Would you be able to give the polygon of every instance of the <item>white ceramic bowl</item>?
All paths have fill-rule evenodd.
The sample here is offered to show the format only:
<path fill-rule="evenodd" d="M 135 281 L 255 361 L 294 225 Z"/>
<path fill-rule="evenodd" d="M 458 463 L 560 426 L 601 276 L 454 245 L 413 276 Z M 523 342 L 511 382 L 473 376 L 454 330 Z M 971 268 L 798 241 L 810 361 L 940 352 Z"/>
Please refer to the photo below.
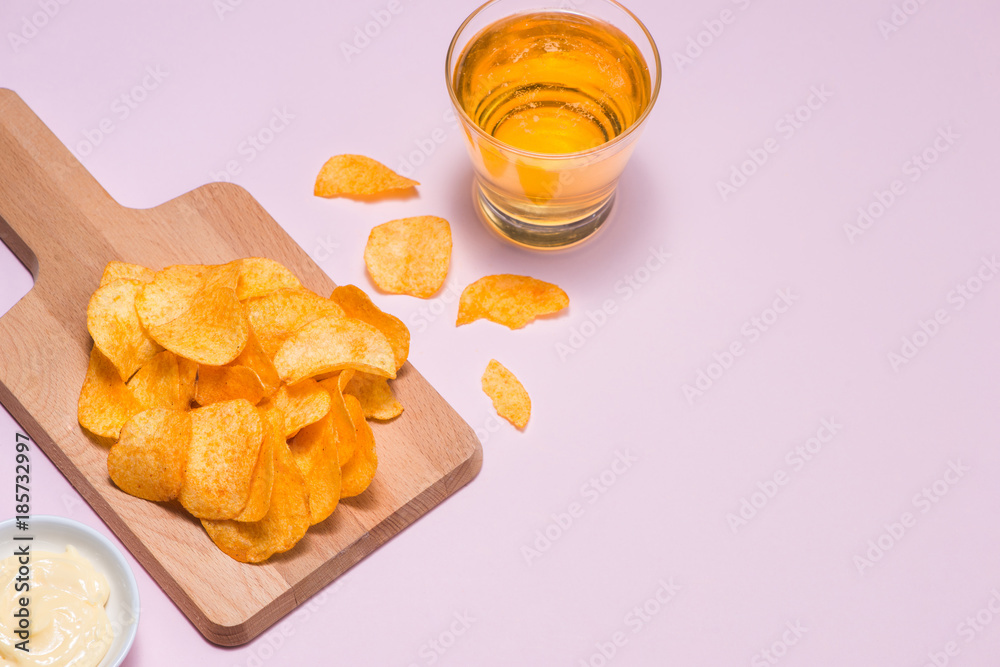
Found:
<path fill-rule="evenodd" d="M 140 603 L 137 584 L 130 567 L 119 549 L 103 535 L 86 525 L 69 519 L 54 516 L 34 515 L 29 518 L 29 531 L 16 530 L 14 518 L 0 523 L 0 543 L 4 557 L 14 554 L 14 536 L 33 536 L 31 547 L 32 551 L 64 552 L 67 545 L 73 545 L 84 558 L 105 575 L 110 587 L 110 594 L 106 609 L 115 636 L 109 651 L 98 667 L 119 667 L 132 646 L 138 626 Z"/>

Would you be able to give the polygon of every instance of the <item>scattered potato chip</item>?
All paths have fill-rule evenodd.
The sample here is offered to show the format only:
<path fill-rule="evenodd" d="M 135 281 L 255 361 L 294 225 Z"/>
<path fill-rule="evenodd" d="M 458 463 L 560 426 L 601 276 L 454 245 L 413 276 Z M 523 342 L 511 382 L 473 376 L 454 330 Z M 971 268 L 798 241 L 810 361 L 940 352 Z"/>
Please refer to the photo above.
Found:
<path fill-rule="evenodd" d="M 314 189 L 314 195 L 324 197 L 377 195 L 386 192 L 404 190 L 420 184 L 416 181 L 400 176 L 380 162 L 361 155 L 344 154 L 331 157 L 323 166 L 317 177 Z"/>
<path fill-rule="evenodd" d="M 254 406 L 265 397 L 265 390 L 257 374 L 252 370 L 244 366 L 212 366 L 202 365 L 199 369 L 194 400 L 202 406 L 238 399 L 244 399 Z"/>
<path fill-rule="evenodd" d="M 84 382 L 78 402 L 78 421 L 82 426 L 95 435 L 106 438 L 118 438 L 122 427 L 131 415 L 141 410 L 141 406 L 121 378 L 114 366 L 95 345 L 92 349 Z"/>
<path fill-rule="evenodd" d="M 161 408 L 175 410 L 185 410 L 188 406 L 181 391 L 181 383 L 178 357 L 168 350 L 164 350 L 156 355 L 142 366 L 126 384 L 142 409 Z"/>
<path fill-rule="evenodd" d="M 525 276 L 503 274 L 484 277 L 467 286 L 461 294 L 456 327 L 484 318 L 517 330 L 540 316 L 557 312 L 569 306 L 569 296 L 556 285 Z"/>
<path fill-rule="evenodd" d="M 297 435 L 288 442 L 289 449 L 295 462 L 303 476 L 309 496 L 310 523 L 314 525 L 327 518 L 335 509 L 340 499 L 341 485 L 341 468 L 338 457 L 338 450 L 333 421 L 329 414 L 319 421 L 303 428 Z"/>
<path fill-rule="evenodd" d="M 354 426 L 357 445 L 354 453 L 342 470 L 342 479 L 341 494 L 342 498 L 357 496 L 367 489 L 374 477 L 378 463 L 373 432 L 365 419 L 360 403 L 354 396 L 348 395 L 344 397 L 347 408 Z"/>
<path fill-rule="evenodd" d="M 302 428 L 318 421 L 330 411 L 330 394 L 311 378 L 307 378 L 292 385 L 283 385 L 269 402 L 283 415 L 283 436 L 290 439 Z"/>
<path fill-rule="evenodd" d="M 127 279 L 147 283 L 152 281 L 155 272 L 146 267 L 119 261 L 111 261 L 106 266 L 102 275 L 100 286 L 102 287 L 118 279 Z"/>
<path fill-rule="evenodd" d="M 299 329 L 286 340 L 275 355 L 274 364 L 283 381 L 292 384 L 308 377 L 349 368 L 391 378 L 395 378 L 395 360 L 392 349 L 384 335 L 376 328 L 362 321 L 345 317 L 326 317 L 314 321 Z"/>
<path fill-rule="evenodd" d="M 248 501 L 253 471 L 257 461 L 263 437 L 260 417 L 257 410 L 247 401 L 240 399 L 213 404 L 190 411 L 192 422 L 192 434 L 187 471 L 179 496 L 181 504 L 195 517 L 206 519 L 230 519 L 238 516 Z"/>
<path fill-rule="evenodd" d="M 308 323 L 324 317 L 344 317 L 344 311 L 339 305 L 314 293 L 307 289 L 281 289 L 263 296 L 246 300 L 246 310 L 250 325 L 259 341 L 267 357 L 273 358 L 284 341 L 296 331 Z"/>
<path fill-rule="evenodd" d="M 168 501 L 178 497 L 184 477 L 191 437 L 191 416 L 188 412 L 156 408 L 137 413 L 121 429 L 120 439 L 109 450 L 107 462 L 110 477 L 117 486 L 129 494 L 151 501 Z"/>
<path fill-rule="evenodd" d="M 383 291 L 394 294 L 405 294 L 422 298 L 430 298 L 441 288 L 447 276 L 452 246 L 450 226 L 446 220 L 432 215 L 394 220 L 372 228 L 364 253 L 366 266 L 373 281 Z"/>
<path fill-rule="evenodd" d="M 143 329 L 136 311 L 135 300 L 144 283 L 134 280 L 120 279 L 109 283 L 95 291 L 89 302 L 87 312 L 87 326 L 95 344 L 116 368 L 122 381 L 126 381 L 145 363 L 162 349 Z"/>
<path fill-rule="evenodd" d="M 262 562 L 274 554 L 288 551 L 304 536 L 310 525 L 308 494 L 301 474 L 284 442 L 275 441 L 274 475 L 270 503 L 267 514 L 261 521 L 251 522 L 202 520 L 202 524 L 213 541 L 223 552 L 238 561 L 246 563 Z"/>
<path fill-rule="evenodd" d="M 252 474 L 249 498 L 242 511 L 234 520 L 244 522 L 255 522 L 265 518 L 270 504 L 274 474 L 274 451 L 276 446 L 284 445 L 285 441 L 281 433 L 283 425 L 283 417 L 277 410 L 258 410 L 262 431 L 262 441 L 256 464 Z"/>
<path fill-rule="evenodd" d="M 518 379 L 507 369 L 495 360 L 491 360 L 488 365 L 482 377 L 482 389 L 491 399 L 498 414 L 520 429 L 525 427 L 530 417 L 531 405 L 530 397 Z"/>
<path fill-rule="evenodd" d="M 379 309 L 363 291 L 354 285 L 348 285 L 335 288 L 330 298 L 339 305 L 347 316 L 363 321 L 377 328 L 385 335 L 393 350 L 397 371 L 403 366 L 408 356 L 410 339 L 410 333 L 405 324 L 398 318 Z"/>
<path fill-rule="evenodd" d="M 365 373 L 356 373 L 348 383 L 343 391 L 348 394 L 355 396 L 359 401 L 366 418 L 372 418 L 383 421 L 393 419 L 403 412 L 403 406 L 396 398 L 389 386 L 386 378 Z"/>
<path fill-rule="evenodd" d="M 269 258 L 252 257 L 237 260 L 233 263 L 238 266 L 239 274 L 236 290 L 237 298 L 242 301 L 247 299 L 264 295 L 282 288 L 300 288 L 301 284 L 297 277 L 283 265 Z"/>

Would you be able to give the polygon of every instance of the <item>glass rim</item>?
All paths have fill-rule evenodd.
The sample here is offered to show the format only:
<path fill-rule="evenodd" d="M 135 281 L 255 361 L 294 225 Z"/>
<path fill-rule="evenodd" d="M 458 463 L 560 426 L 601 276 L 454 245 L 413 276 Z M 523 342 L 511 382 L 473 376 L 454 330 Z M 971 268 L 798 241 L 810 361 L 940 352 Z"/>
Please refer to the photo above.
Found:
<path fill-rule="evenodd" d="M 661 60 L 655 41 L 643 22 L 632 12 L 616 0 L 600 0 L 614 6 L 626 14 L 639 28 L 645 36 L 651 48 L 655 65 L 655 81 L 651 81 L 651 91 L 648 104 L 636 121 L 623 132 L 601 145 L 581 151 L 570 153 L 541 153 L 529 151 L 511 146 L 497 139 L 482 129 L 468 114 L 460 103 L 454 89 L 454 76 L 451 65 L 452 57 L 455 52 L 459 37 L 474 19 L 491 6 L 505 0 L 489 0 L 472 12 L 462 23 L 456 31 L 450 43 L 446 57 L 446 81 L 450 99 L 467 126 L 471 126 L 478 135 L 489 142 L 502 146 L 504 150 L 514 154 L 535 159 L 575 159 L 592 156 L 611 149 L 632 135 L 642 126 L 652 110 L 658 97 L 662 76 Z M 584 12 L 564 9 L 553 10 L 585 16 L 591 16 Z"/>

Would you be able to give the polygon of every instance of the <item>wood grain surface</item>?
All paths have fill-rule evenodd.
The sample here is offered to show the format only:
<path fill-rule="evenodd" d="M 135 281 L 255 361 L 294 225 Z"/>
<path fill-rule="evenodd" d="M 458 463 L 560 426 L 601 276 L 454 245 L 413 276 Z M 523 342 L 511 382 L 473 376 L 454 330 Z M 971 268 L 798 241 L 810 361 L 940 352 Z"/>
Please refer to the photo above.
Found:
<path fill-rule="evenodd" d="M 386 424 L 373 423 L 380 464 L 372 486 L 361 496 L 343 501 L 331 518 L 312 528 L 295 548 L 260 565 L 241 564 L 215 548 L 200 524 L 175 504 L 152 503 L 128 495 L 116 488 L 107 474 L 107 449 L 91 440 L 77 423 L 77 401 L 92 343 L 86 327 L 86 306 L 108 260 L 130 261 L 156 269 L 176 263 L 220 263 L 247 256 L 271 257 L 290 268 L 308 288 L 327 296 L 335 285 L 245 190 L 233 184 L 212 183 L 149 210 L 128 209 L 116 203 L 14 92 L 0 89 L 0 237 L 34 275 L 34 288 L 0 319 L 0 401 L 206 638 L 220 645 L 238 645 L 252 639 L 474 477 L 481 467 L 482 449 L 473 431 L 407 362 L 393 386 L 406 412 Z"/>

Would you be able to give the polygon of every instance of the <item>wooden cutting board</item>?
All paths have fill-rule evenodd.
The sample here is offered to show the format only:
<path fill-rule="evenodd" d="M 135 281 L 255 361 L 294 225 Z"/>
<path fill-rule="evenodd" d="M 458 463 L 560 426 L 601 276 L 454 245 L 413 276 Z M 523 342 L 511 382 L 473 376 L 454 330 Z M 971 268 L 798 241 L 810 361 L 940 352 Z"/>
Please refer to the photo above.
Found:
<path fill-rule="evenodd" d="M 308 288 L 327 296 L 335 285 L 244 189 L 224 182 L 206 185 L 157 207 L 140 211 L 117 204 L 15 93 L 0 88 L 0 237 L 34 275 L 34 288 L 0 319 L 0 401 L 206 638 L 224 646 L 248 642 L 474 477 L 481 467 L 482 449 L 473 431 L 408 362 L 393 386 L 406 411 L 387 424 L 373 424 L 380 464 L 372 486 L 358 498 L 345 500 L 328 520 L 312 528 L 296 547 L 259 565 L 241 564 L 216 549 L 198 522 L 173 504 L 153 503 L 129 496 L 113 485 L 107 473 L 105 448 L 89 439 L 77 423 L 77 401 L 92 344 L 86 325 L 86 307 L 108 260 L 124 260 L 157 269 L 176 263 L 221 263 L 247 256 L 271 257 L 290 268 Z"/>

